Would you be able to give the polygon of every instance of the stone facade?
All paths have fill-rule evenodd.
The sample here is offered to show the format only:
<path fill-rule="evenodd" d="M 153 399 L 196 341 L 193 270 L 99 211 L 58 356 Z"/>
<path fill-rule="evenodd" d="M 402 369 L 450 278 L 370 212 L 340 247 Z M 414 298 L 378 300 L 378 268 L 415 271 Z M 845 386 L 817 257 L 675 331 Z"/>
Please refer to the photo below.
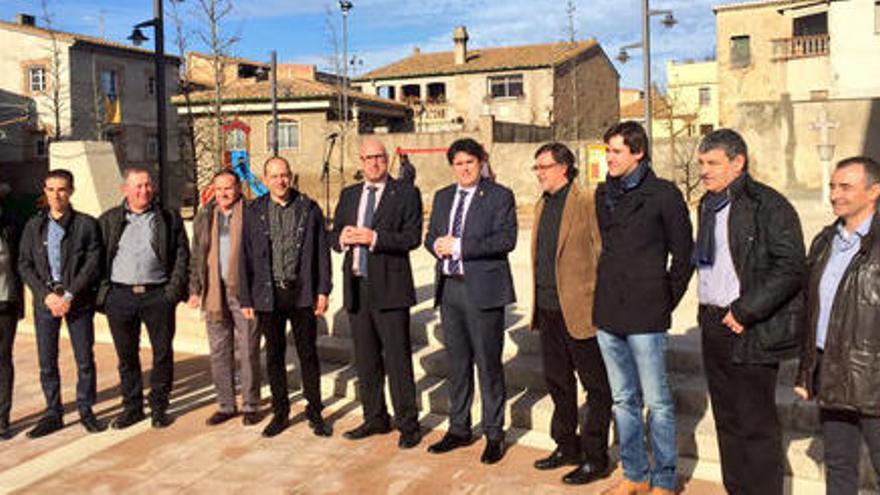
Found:
<path fill-rule="evenodd" d="M 157 160 L 157 145 L 154 60 L 151 52 L 94 38 L 53 31 L 30 25 L 0 22 L 0 102 L 22 102 L 32 108 L 27 119 L 3 127 L 8 139 L 0 141 L 3 165 L 0 180 L 10 181 L 16 192 L 39 192 L 40 178 L 48 169 L 48 139 L 59 135 L 60 139 L 85 141 L 106 140 L 113 143 L 120 167 L 131 165 L 155 167 Z M 179 198 L 186 188 L 183 171 L 178 167 L 179 155 L 176 112 L 170 107 L 167 116 L 168 141 L 167 152 L 169 167 L 166 177 L 169 190 L 167 198 Z M 166 68 L 166 94 L 172 95 L 177 93 L 177 75 L 179 59 L 168 56 Z M 121 116 L 117 119 L 110 119 L 107 112 L 108 104 L 104 94 L 111 79 Z M 40 67 L 44 72 L 44 89 L 31 83 L 30 70 Z M 58 98 L 54 97 L 53 87 L 56 83 L 59 87 Z M 57 71 L 53 66 L 56 57 L 60 63 Z M 58 128 L 56 133 L 56 108 L 58 115 Z"/>

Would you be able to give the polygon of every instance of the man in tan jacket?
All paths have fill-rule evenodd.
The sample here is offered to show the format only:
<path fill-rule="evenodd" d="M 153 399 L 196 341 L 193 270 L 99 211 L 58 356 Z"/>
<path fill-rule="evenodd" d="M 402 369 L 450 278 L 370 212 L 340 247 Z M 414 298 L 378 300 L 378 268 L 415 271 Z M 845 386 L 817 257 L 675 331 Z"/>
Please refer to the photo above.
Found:
<path fill-rule="evenodd" d="M 532 249 L 534 292 L 532 328 L 540 331 L 544 374 L 548 389 L 555 406 L 551 422 L 551 435 L 558 447 L 548 456 L 535 462 L 535 468 L 542 470 L 552 469 L 565 465 L 578 466 L 562 478 L 566 484 L 584 484 L 606 477 L 609 471 L 607 450 L 612 398 L 592 319 L 592 308 L 598 258 L 601 249 L 593 194 L 574 181 L 577 174 L 574 154 L 562 143 L 549 143 L 540 147 L 535 154 L 536 163 L 533 167 L 543 192 L 537 202 L 532 233 Z M 580 426 L 580 437 L 577 432 L 578 422 L 577 386 L 576 375 L 588 393 L 588 412 Z"/>

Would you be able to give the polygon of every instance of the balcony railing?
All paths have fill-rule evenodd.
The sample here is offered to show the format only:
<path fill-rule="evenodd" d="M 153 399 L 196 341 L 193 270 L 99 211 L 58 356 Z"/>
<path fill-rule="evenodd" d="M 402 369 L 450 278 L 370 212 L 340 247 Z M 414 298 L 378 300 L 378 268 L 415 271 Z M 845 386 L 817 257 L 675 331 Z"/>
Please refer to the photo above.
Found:
<path fill-rule="evenodd" d="M 826 56 L 829 54 L 830 42 L 830 36 L 827 34 L 820 35 L 798 36 L 773 40 L 774 53 L 774 60 L 786 60 L 802 58 Z"/>

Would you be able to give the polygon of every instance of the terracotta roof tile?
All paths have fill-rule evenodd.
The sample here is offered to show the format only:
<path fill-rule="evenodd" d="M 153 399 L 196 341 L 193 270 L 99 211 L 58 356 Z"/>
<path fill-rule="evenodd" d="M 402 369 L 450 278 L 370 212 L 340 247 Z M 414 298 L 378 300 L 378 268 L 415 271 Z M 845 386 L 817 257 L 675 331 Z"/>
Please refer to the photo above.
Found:
<path fill-rule="evenodd" d="M 466 73 L 528 68 L 549 67 L 566 61 L 598 45 L 594 39 L 573 42 L 569 42 L 467 50 L 467 64 L 456 65 L 454 59 L 454 52 L 417 53 L 386 66 L 382 67 L 356 78 L 358 81 L 431 75 Z"/>
<path fill-rule="evenodd" d="M 50 38 L 54 34 L 60 41 L 71 42 L 77 42 L 100 46 L 149 55 L 153 55 L 154 51 L 112 41 L 102 38 L 72 33 L 56 30 L 52 30 L 36 26 L 31 26 L 13 22 L 4 21 L 0 20 L 0 28 L 13 30 L 18 32 Z M 166 58 L 179 62 L 180 58 L 173 55 L 165 54 Z"/>
<path fill-rule="evenodd" d="M 645 108 L 644 99 L 639 100 L 623 106 L 620 110 L 620 119 L 625 120 L 644 119 Z M 664 118 L 668 116 L 669 109 L 667 100 L 663 97 L 655 95 L 652 99 L 652 107 L 653 117 L 658 118 Z"/>
<path fill-rule="evenodd" d="M 285 79 L 277 81 L 278 101 L 285 101 L 337 97 L 338 87 L 318 81 L 303 79 Z M 237 81 L 229 85 L 224 89 L 225 93 L 224 101 L 228 103 L 246 101 L 267 101 L 271 99 L 271 81 L 250 81 Z M 349 91 L 349 100 L 377 103 L 402 108 L 409 108 L 404 103 L 357 91 Z M 214 96 L 214 90 L 193 91 L 190 95 L 191 101 L 199 103 L 211 101 Z M 176 96 L 171 100 L 176 104 L 182 104 L 184 100 L 183 96 Z"/>

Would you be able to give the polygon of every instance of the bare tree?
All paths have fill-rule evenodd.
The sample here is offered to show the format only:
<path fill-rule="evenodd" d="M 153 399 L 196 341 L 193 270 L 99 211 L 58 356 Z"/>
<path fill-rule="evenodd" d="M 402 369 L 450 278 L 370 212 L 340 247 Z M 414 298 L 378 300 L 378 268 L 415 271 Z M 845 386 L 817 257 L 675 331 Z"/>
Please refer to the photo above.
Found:
<path fill-rule="evenodd" d="M 689 204 L 699 198 L 700 188 L 700 182 L 696 159 L 696 151 L 699 141 L 695 127 L 698 117 L 698 110 L 689 105 L 679 91 L 669 91 L 669 93 L 658 100 L 658 107 L 655 111 L 655 115 L 662 118 L 663 125 L 669 137 L 669 158 L 674 180 L 679 186 L 684 194 L 686 200 Z"/>
<path fill-rule="evenodd" d="M 54 18 L 50 9 L 49 0 L 41 0 L 42 21 L 50 36 L 50 45 L 49 49 L 50 61 L 48 69 L 49 74 L 49 92 L 47 102 L 47 106 L 52 116 L 53 123 L 51 136 L 53 140 L 60 140 L 62 136 L 61 116 L 67 106 L 67 102 L 62 93 L 62 88 L 64 72 L 62 57 L 62 49 L 56 32 L 53 27 Z"/>
<path fill-rule="evenodd" d="M 206 172 L 213 176 L 213 172 L 221 169 L 223 165 L 224 138 L 223 133 L 224 118 L 223 113 L 223 105 L 224 95 L 227 84 L 225 73 L 227 58 L 230 57 L 232 48 L 239 40 L 238 36 L 225 34 L 223 29 L 226 22 L 234 10 L 233 0 L 198 0 L 197 6 L 202 22 L 201 28 L 195 31 L 198 38 L 207 49 L 211 60 L 211 68 L 213 79 L 213 95 L 211 103 L 209 131 L 210 135 L 209 139 L 200 144 L 206 145 L 205 151 L 211 156 L 212 168 Z"/>
<path fill-rule="evenodd" d="M 178 139 L 179 155 L 182 162 L 186 180 L 195 185 L 195 192 L 194 204 L 198 204 L 198 195 L 200 188 L 206 180 L 200 177 L 198 164 L 201 163 L 206 147 L 197 144 L 198 135 L 195 126 L 195 120 L 192 109 L 192 100 L 191 96 L 193 85 L 188 76 L 188 68 L 185 61 L 179 68 L 178 77 L 178 86 L 184 101 L 184 111 L 178 127 Z M 178 52 L 183 60 L 186 60 L 186 54 L 189 49 L 189 42 L 191 31 L 185 21 L 185 14 L 181 11 L 178 2 L 171 2 L 171 9 L 167 14 L 174 32 L 174 41 Z"/>

